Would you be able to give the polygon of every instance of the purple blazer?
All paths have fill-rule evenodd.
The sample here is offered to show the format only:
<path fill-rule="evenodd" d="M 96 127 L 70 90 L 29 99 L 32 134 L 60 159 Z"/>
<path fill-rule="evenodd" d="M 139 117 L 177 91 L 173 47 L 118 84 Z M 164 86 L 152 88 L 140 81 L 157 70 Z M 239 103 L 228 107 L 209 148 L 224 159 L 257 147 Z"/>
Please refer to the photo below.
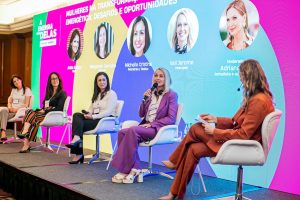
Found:
<path fill-rule="evenodd" d="M 156 117 L 155 119 L 151 124 L 152 127 L 156 128 L 157 132 L 163 126 L 175 124 L 178 107 L 178 99 L 177 95 L 174 91 L 170 90 L 168 91 L 170 92 L 165 93 L 162 98 L 158 108 Z M 139 114 L 140 117 L 143 118 L 142 122 L 139 124 L 142 124 L 146 123 L 145 117 L 148 111 L 149 106 L 151 102 L 151 98 L 149 98 L 149 100 L 144 102 L 140 105 Z"/>

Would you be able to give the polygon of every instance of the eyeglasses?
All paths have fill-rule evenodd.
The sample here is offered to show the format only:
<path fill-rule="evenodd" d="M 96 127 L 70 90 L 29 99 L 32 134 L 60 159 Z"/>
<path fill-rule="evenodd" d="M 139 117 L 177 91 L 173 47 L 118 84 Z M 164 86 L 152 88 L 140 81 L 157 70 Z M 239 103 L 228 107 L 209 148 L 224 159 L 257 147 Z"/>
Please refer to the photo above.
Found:
<path fill-rule="evenodd" d="M 52 81 L 54 81 L 58 80 L 57 76 L 56 78 L 51 78 Z"/>

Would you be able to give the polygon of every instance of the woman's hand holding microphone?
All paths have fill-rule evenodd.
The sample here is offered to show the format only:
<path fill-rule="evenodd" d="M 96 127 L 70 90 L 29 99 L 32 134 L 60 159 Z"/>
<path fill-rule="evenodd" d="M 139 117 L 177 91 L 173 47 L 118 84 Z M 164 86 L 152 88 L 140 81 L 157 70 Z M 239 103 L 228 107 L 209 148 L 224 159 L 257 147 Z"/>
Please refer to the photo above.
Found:
<path fill-rule="evenodd" d="M 143 101 L 146 101 L 148 98 L 149 100 L 149 98 L 152 94 L 152 93 L 151 89 L 149 89 L 145 91 L 144 94 Z"/>

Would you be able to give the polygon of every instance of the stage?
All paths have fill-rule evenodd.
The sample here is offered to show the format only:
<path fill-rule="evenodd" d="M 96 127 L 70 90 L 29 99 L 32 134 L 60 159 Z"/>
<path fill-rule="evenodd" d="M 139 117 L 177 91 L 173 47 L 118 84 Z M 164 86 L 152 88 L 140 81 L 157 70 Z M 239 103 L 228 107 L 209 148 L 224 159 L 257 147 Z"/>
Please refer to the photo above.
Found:
<path fill-rule="evenodd" d="M 13 194 L 16 199 L 96 199 L 109 200 L 122 199 L 126 200 L 141 199 L 145 200 L 156 199 L 168 193 L 172 180 L 157 175 L 144 177 L 144 183 L 122 184 L 116 184 L 111 182 L 111 177 L 117 172 L 112 168 L 106 170 L 107 161 L 96 162 L 91 165 L 87 164 L 88 159 L 85 159 L 85 164 L 69 165 L 68 162 L 71 158 L 68 157 L 67 150 L 60 151 L 59 154 L 42 151 L 44 149 L 39 149 L 23 154 L 18 153 L 23 143 L 13 143 L 9 144 L 0 144 L 0 187 Z M 199 195 L 193 195 L 191 191 L 191 186 L 195 192 L 199 191 L 200 181 L 196 173 L 187 190 L 187 194 L 185 199 L 211 199 L 229 195 L 234 193 L 235 189 L 235 182 L 228 181 L 212 177 L 204 176 L 204 180 L 208 191 L 204 193 L 202 187 Z M 260 199 L 258 193 L 268 193 L 268 190 L 248 185 L 244 185 L 244 190 L 251 199 Z M 167 171 L 166 168 L 155 165 L 163 171 Z M 38 145 L 37 142 L 31 146 Z M 169 175 L 175 175 L 174 172 Z M 85 150 L 85 153 L 89 151 Z"/>

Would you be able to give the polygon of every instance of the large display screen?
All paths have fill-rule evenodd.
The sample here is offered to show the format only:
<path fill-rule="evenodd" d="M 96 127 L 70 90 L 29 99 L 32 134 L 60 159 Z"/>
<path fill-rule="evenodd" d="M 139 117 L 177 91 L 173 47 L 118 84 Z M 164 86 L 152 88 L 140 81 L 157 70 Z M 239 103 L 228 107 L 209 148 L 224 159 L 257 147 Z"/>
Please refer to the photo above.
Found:
<path fill-rule="evenodd" d="M 266 74 L 273 94 L 276 107 L 282 111 L 283 115 L 268 158 L 268 162 L 263 166 L 246 169 L 244 177 L 246 183 L 270 188 L 278 165 L 285 158 L 280 158 L 284 139 L 285 119 L 285 98 L 281 71 L 275 51 L 261 23 L 263 11 L 258 10 L 256 4 L 248 0 L 239 1 L 181 0 L 94 0 L 45 13 L 34 16 L 33 41 L 33 76 L 41 78 L 33 81 L 33 91 L 39 100 L 34 103 L 38 107 L 44 98 L 48 75 L 54 70 L 62 76 L 65 91 L 72 98 L 68 115 L 89 107 L 93 92 L 93 83 L 96 72 L 105 71 L 110 77 L 112 89 L 117 93 L 119 99 L 125 102 L 120 120 L 140 120 L 138 116 L 138 110 L 144 91 L 151 87 L 153 71 L 159 67 L 164 67 L 170 71 L 172 82 L 171 88 L 178 93 L 179 102 L 185 105 L 179 130 L 183 133 L 185 125 L 194 123 L 197 115 L 201 113 L 210 113 L 215 115 L 232 117 L 241 104 L 243 91 L 237 91 L 241 84 L 238 74 L 238 66 L 244 59 L 255 59 L 260 62 Z M 204 174 L 232 180 L 236 180 L 236 166 L 230 166 L 212 165 L 208 159 L 201 159 L 201 169 Z M 158 163 L 169 156 L 177 144 L 166 146 L 154 147 L 154 162 Z M 111 152 L 111 148 L 117 137 L 108 135 L 100 139 L 104 151 Z M 51 134 L 51 139 L 60 140 L 62 129 L 55 129 L 56 134 Z M 148 153 L 145 149 L 140 151 L 142 160 L 147 160 Z"/>

